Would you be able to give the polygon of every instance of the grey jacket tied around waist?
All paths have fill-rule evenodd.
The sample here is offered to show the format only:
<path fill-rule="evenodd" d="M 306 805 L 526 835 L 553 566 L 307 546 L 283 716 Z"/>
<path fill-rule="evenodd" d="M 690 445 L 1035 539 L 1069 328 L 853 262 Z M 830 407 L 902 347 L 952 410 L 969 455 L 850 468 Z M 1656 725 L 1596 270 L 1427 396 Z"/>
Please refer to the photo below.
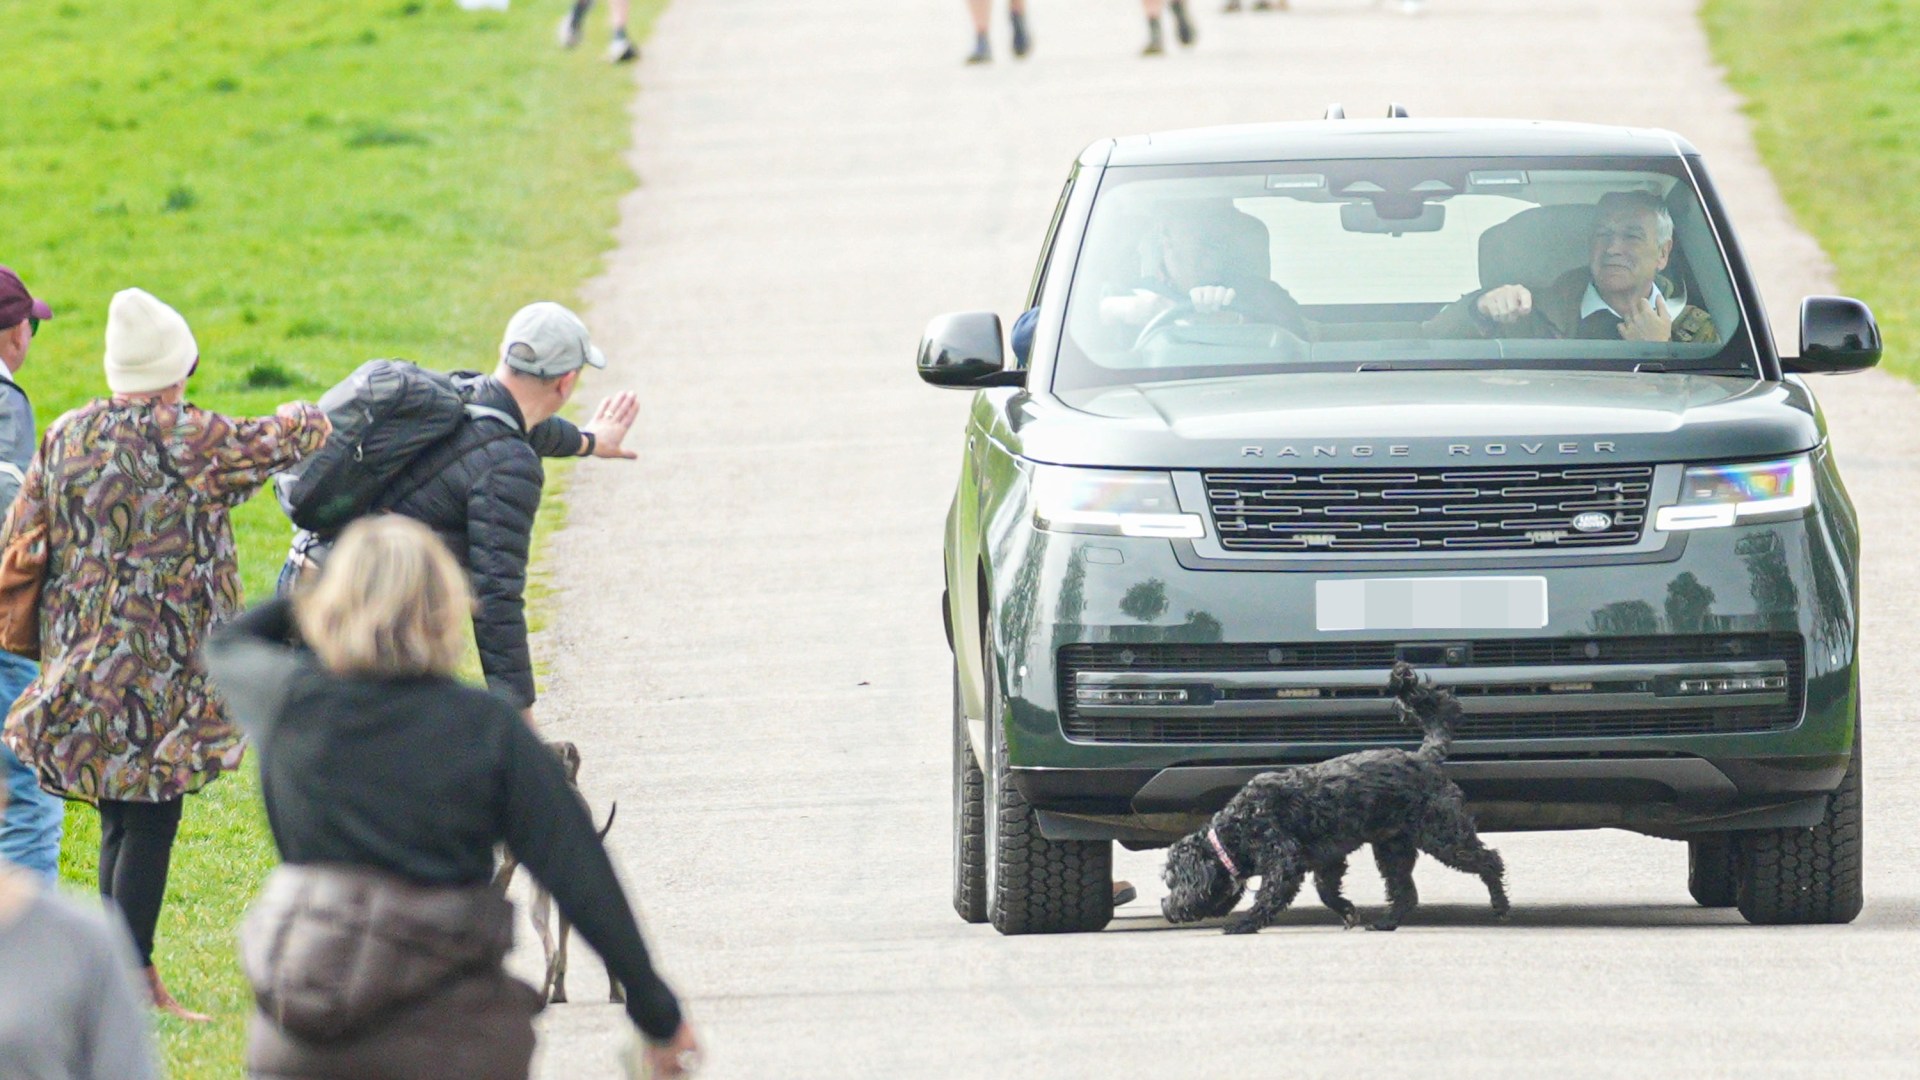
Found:
<path fill-rule="evenodd" d="M 239 929 L 242 965 L 262 1013 L 293 1035 L 319 1043 L 353 1038 L 400 1009 L 422 1001 L 464 976 L 498 970 L 512 943 L 512 904 L 487 885 L 463 887 L 421 886 L 375 870 L 335 865 L 283 865 L 273 870 Z"/>

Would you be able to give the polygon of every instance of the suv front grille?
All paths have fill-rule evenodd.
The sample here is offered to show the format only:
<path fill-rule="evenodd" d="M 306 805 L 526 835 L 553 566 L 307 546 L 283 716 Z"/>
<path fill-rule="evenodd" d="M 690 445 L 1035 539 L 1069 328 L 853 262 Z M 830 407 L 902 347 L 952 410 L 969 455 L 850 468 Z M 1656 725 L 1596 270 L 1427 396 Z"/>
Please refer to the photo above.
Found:
<path fill-rule="evenodd" d="M 1455 735 L 1462 740 L 1639 737 L 1781 730 L 1799 722 L 1804 698 L 1803 640 L 1793 633 L 1486 640 L 1465 642 L 1467 663 L 1422 669 L 1447 677 L 1464 710 Z M 1413 743 L 1420 737 L 1396 718 L 1385 693 L 1386 674 L 1399 650 L 1395 643 L 1314 643 L 1245 645 L 1129 644 L 1069 645 L 1058 651 L 1062 732 L 1073 741 L 1104 743 L 1213 744 L 1340 742 Z M 1626 674 L 1627 667 L 1762 666 L 1785 675 L 1784 688 L 1748 695 L 1705 694 L 1693 699 L 1674 696 L 1676 675 Z M 1188 689 L 1189 706 L 1086 709 L 1079 704 L 1079 685 L 1114 685 L 1116 676 L 1136 676 L 1144 684 Z M 1326 690 L 1247 690 L 1245 675 L 1327 676 Z M 1474 670 L 1500 669 L 1498 680 L 1475 686 Z"/>
<path fill-rule="evenodd" d="M 1631 545 L 1638 542 L 1647 516 L 1655 468 L 1646 466 L 1328 469 L 1203 472 L 1210 512 L 1222 547 L 1231 551 L 1288 552 L 1360 552 L 1414 550 L 1498 550 L 1584 548 Z M 1586 520 L 1591 532 L 1575 529 L 1574 519 L 1589 513 L 1601 516 Z"/>

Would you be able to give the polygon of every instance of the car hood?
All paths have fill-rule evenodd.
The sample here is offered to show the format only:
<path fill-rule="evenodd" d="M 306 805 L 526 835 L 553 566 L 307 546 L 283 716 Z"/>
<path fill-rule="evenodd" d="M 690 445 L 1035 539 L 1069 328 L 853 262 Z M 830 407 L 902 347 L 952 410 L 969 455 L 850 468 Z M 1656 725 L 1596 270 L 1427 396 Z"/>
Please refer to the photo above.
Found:
<path fill-rule="evenodd" d="M 1735 460 L 1804 451 L 1818 445 L 1825 431 L 1813 398 L 1802 383 L 1668 373 L 1477 371 L 1310 373 L 1186 381 L 1072 391 L 1055 398 L 1025 394 L 1009 411 L 1017 452 L 1032 460 L 1061 464 L 1178 468 L 1272 465 L 1502 464 L 1523 461 L 1579 463 Z"/>

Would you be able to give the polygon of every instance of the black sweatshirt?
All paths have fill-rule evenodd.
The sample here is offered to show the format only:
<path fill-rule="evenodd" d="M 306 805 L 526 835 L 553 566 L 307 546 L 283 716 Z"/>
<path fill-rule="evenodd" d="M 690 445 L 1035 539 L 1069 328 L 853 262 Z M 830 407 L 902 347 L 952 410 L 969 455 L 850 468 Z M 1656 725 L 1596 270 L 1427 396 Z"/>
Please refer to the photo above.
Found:
<path fill-rule="evenodd" d="M 506 700 L 445 677 L 380 678 L 340 676 L 324 669 L 310 651 L 297 647 L 290 604 L 275 599 L 214 632 L 205 652 L 208 668 L 234 715 L 258 747 L 265 806 L 281 859 L 294 864 L 336 863 L 380 869 L 419 884 L 469 886 L 490 880 L 494 845 L 503 842 L 554 898 L 555 902 L 627 991 L 629 1016 L 651 1038 L 665 1042 L 681 1024 L 676 998 L 654 972 L 630 907 L 587 811 L 570 788 L 559 762 Z"/>

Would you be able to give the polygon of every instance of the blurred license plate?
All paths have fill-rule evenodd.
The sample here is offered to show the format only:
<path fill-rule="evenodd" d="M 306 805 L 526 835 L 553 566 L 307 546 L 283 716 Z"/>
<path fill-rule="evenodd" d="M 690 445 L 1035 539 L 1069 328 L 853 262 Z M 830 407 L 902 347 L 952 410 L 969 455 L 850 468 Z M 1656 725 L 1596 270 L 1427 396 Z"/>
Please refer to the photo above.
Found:
<path fill-rule="evenodd" d="M 1544 577 L 1402 578 L 1321 580 L 1316 583 L 1317 628 L 1323 631 L 1400 630 L 1539 629 L 1548 624 L 1547 583 Z"/>

